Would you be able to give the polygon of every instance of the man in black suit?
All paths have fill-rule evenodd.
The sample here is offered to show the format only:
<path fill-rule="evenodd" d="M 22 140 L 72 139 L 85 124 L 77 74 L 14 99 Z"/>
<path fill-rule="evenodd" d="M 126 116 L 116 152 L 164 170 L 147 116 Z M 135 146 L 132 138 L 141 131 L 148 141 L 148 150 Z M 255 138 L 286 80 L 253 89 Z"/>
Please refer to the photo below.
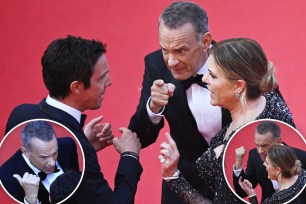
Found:
<path fill-rule="evenodd" d="M 53 127 L 46 121 L 41 120 L 37 121 L 30 121 L 22 130 L 21 136 L 22 140 L 22 147 L 0 167 L 0 178 L 3 185 L 9 194 L 21 202 L 36 203 L 37 201 L 44 203 L 49 203 L 49 191 L 51 183 L 60 175 L 69 170 L 73 169 L 77 170 L 79 169 L 77 152 L 75 142 L 70 138 L 61 138 L 57 139 Z M 30 175 L 46 175 L 39 180 L 39 178 L 33 187 L 39 188 L 38 195 L 36 190 L 36 196 L 33 196 L 31 190 L 32 178 L 37 178 Z M 25 187 L 30 187 L 23 191 Z"/>
<path fill-rule="evenodd" d="M 24 104 L 16 107 L 12 112 L 7 122 L 6 131 L 23 121 L 34 118 L 45 118 L 54 120 L 64 125 L 74 133 L 80 142 L 84 152 L 85 158 L 85 171 L 81 184 L 76 192 L 80 198 L 78 203 L 134 203 L 134 198 L 142 170 L 138 157 L 141 146 L 136 134 L 125 128 L 121 128 L 122 136 L 109 141 L 113 136 L 109 126 L 103 126 L 101 131 L 96 122 L 101 120 L 101 117 L 89 123 L 83 132 L 82 126 L 84 117 L 81 113 L 86 110 L 94 110 L 100 108 L 106 88 L 113 83 L 109 75 L 109 70 L 105 53 L 106 51 L 104 45 L 98 41 L 68 36 L 67 38 L 54 40 L 49 46 L 42 57 L 43 75 L 44 82 L 49 92 L 49 96 L 38 104 Z M 100 150 L 111 143 L 121 155 L 115 179 L 115 187 L 113 192 L 101 171 L 96 152 Z M 109 138 L 104 140 L 104 136 Z"/>
<path fill-rule="evenodd" d="M 161 49 L 150 54 L 145 57 L 145 70 L 140 101 L 136 113 L 132 116 L 129 126 L 131 130 L 136 132 L 141 141 L 142 147 L 146 147 L 155 142 L 158 136 L 159 132 L 164 126 L 164 117 L 166 118 L 170 127 L 170 132 L 177 145 L 179 151 L 181 155 L 178 168 L 190 183 L 194 187 L 205 197 L 212 198 L 208 189 L 200 180 L 196 173 L 195 160 L 202 155 L 204 151 L 208 148 L 211 138 L 231 121 L 230 114 L 226 111 L 210 104 L 210 92 L 205 88 L 200 74 L 206 74 L 208 70 L 206 61 L 208 57 L 208 51 L 211 45 L 212 39 L 211 35 L 208 29 L 208 20 L 206 12 L 196 4 L 188 2 L 175 2 L 165 9 L 161 15 L 159 21 L 159 41 Z M 163 180 L 162 199 L 162 203 L 182 203 L 175 193 L 170 190 Z"/>
<path fill-rule="evenodd" d="M 255 135 L 254 139 L 255 139 L 256 148 L 249 151 L 249 155 L 247 163 L 247 167 L 245 171 L 242 169 L 243 158 L 246 153 L 246 151 L 244 147 L 237 148 L 235 154 L 236 152 L 236 159 L 235 163 L 233 167 L 233 182 L 235 190 L 238 195 L 243 198 L 247 196 L 247 195 L 240 186 L 238 182 L 239 178 L 245 179 L 249 180 L 254 188 L 259 184 L 262 190 L 262 201 L 271 196 L 279 187 L 277 181 L 269 179 L 264 162 L 266 158 L 268 150 L 272 146 L 277 145 L 287 145 L 282 142 L 281 135 L 281 129 L 275 122 L 267 120 L 260 123 L 256 128 Z M 293 148 L 298 158 L 301 162 L 303 168 L 305 169 L 306 165 L 306 152 L 297 148 Z M 293 202 L 298 203 L 302 201 L 302 200 L 306 198 L 305 191 Z"/>

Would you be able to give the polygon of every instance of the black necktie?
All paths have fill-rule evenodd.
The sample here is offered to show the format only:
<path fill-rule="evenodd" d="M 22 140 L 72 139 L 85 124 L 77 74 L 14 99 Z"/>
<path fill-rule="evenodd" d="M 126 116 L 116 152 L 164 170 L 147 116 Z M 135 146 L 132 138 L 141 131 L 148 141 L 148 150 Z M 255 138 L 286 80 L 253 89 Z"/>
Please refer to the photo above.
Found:
<path fill-rule="evenodd" d="M 181 81 L 182 84 L 185 90 L 186 90 L 194 83 L 195 83 L 202 87 L 207 88 L 206 83 L 202 81 L 203 75 L 204 74 L 197 74 L 196 77 L 193 77 L 193 76 L 185 80 Z"/>
<path fill-rule="evenodd" d="M 44 181 L 46 178 L 48 174 L 45 173 L 41 171 L 41 172 L 38 173 L 38 177 L 39 176 L 41 181 Z M 56 167 L 58 166 L 55 166 L 55 169 L 53 173 L 56 173 L 60 171 L 61 170 Z"/>
<path fill-rule="evenodd" d="M 87 115 L 86 114 L 82 114 L 81 117 L 80 123 L 81 127 L 83 127 L 85 123 Z"/>

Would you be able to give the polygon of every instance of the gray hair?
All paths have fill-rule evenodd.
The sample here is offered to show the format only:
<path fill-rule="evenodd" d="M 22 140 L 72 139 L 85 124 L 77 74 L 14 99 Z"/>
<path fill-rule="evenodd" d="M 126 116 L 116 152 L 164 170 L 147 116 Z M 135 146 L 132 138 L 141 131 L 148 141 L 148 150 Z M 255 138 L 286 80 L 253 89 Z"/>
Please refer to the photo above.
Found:
<path fill-rule="evenodd" d="M 208 26 L 208 17 L 206 11 L 196 4 L 189 2 L 174 2 L 163 11 L 159 18 L 159 24 L 160 24 L 162 20 L 168 28 L 171 29 L 176 29 L 181 27 L 187 23 L 191 23 L 193 26 L 195 30 L 198 35 L 196 36 L 202 35 L 209 31 Z"/>
<path fill-rule="evenodd" d="M 41 140 L 45 142 L 48 142 L 52 140 L 56 137 L 55 132 L 52 126 L 46 121 L 31 121 L 23 128 L 21 134 L 23 148 L 24 146 L 26 149 L 31 150 L 31 142 L 32 138 L 36 138 Z"/>
<path fill-rule="evenodd" d="M 274 139 L 276 139 L 280 137 L 281 135 L 281 130 L 279 126 L 274 122 L 270 121 L 265 121 L 261 122 L 256 128 L 256 131 L 257 133 L 262 135 L 267 133 L 270 132 L 272 133 Z"/>

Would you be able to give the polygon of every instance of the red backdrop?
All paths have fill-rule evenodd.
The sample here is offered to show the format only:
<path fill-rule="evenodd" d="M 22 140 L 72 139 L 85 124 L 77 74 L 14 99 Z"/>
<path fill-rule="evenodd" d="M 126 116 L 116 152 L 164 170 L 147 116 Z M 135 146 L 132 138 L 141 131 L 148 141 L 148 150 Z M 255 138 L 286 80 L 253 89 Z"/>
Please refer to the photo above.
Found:
<path fill-rule="evenodd" d="M 100 115 L 104 115 L 104 121 L 111 122 L 113 126 L 113 131 L 119 136 L 118 127 L 127 126 L 130 118 L 136 108 L 139 98 L 144 67 L 143 57 L 150 52 L 159 48 L 157 24 L 159 15 L 166 6 L 170 4 L 173 0 L 156 0 L 152 1 L 134 0 L 64 0 L 43 1 L 29 0 L 0 0 L 0 37 L 1 41 L 0 54 L 0 75 L 3 83 L 0 87 L 1 98 L 0 103 L 0 140 L 4 135 L 4 130 L 7 119 L 10 113 L 15 106 L 22 103 L 37 103 L 48 94 L 42 81 L 40 60 L 43 53 L 49 43 L 56 38 L 70 34 L 87 38 L 99 39 L 107 44 L 108 51 L 107 55 L 110 67 L 110 74 L 113 80 L 113 85 L 107 91 L 106 97 L 100 110 L 86 112 L 89 119 Z M 297 127 L 302 134 L 306 134 L 306 128 L 304 120 L 306 109 L 303 104 L 306 99 L 304 88 L 306 84 L 304 79 L 305 74 L 306 60 L 304 56 L 306 41 L 305 37 L 306 25 L 306 4 L 304 0 L 287 1 L 269 0 L 248 1 L 240 0 L 194 0 L 208 11 L 211 33 L 216 41 L 232 37 L 249 37 L 258 41 L 264 49 L 268 57 L 276 65 L 278 81 L 284 97 L 294 116 Z M 144 170 L 139 184 L 135 203 L 155 204 L 160 202 L 161 192 L 161 183 L 160 164 L 157 158 L 160 143 L 164 140 L 164 130 L 157 142 L 141 152 L 141 160 Z M 113 186 L 113 180 L 119 157 L 113 147 L 109 147 L 98 153 L 100 165 L 111 186 Z M 9 203 L 2 190 L 0 190 L 1 199 Z"/>

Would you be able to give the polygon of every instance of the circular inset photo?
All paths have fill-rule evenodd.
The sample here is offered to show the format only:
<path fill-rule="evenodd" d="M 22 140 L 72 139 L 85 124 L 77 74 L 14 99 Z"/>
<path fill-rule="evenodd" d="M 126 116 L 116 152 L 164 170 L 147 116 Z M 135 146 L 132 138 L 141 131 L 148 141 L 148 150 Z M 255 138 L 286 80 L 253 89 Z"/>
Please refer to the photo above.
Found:
<path fill-rule="evenodd" d="M 0 175 L 1 185 L 7 194 L 15 201 L 19 203 L 61 203 L 68 199 L 73 199 L 73 194 L 77 189 L 82 179 L 85 167 L 85 163 L 83 150 L 78 140 L 70 130 L 61 124 L 52 120 L 40 119 L 34 119 L 19 124 L 6 134 L 0 144 Z"/>
<path fill-rule="evenodd" d="M 304 137 L 295 129 L 291 126 L 281 121 L 268 119 L 254 121 L 244 126 L 235 133 L 229 142 L 225 150 L 225 155 L 223 161 L 223 171 L 228 185 L 235 194 L 247 203 L 289 203 L 294 200 L 298 203 L 305 203 L 306 199 L 306 191 L 305 187 L 306 183 L 306 142 Z"/>

